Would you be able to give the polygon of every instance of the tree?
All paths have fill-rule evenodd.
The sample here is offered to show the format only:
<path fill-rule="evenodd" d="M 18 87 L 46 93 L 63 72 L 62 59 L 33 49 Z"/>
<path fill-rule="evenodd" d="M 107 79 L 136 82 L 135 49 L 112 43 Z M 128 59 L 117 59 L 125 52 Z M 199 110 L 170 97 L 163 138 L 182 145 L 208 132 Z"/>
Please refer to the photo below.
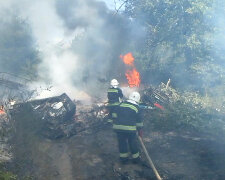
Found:
<path fill-rule="evenodd" d="M 216 29 L 212 22 L 213 15 L 217 6 L 215 6 L 215 1 L 205 0 L 201 0 L 197 1 L 193 0 L 182 0 L 178 1 L 174 0 L 128 0 L 126 4 L 126 9 L 125 13 L 131 18 L 145 28 L 146 34 L 145 47 L 135 46 L 134 48 L 136 60 L 138 58 L 138 65 L 142 72 L 142 74 L 148 74 L 148 77 L 143 77 L 147 82 L 150 76 L 154 79 L 158 78 L 159 81 L 165 81 L 169 78 L 172 78 L 175 86 L 185 88 L 189 87 L 201 89 L 198 84 L 205 84 L 205 76 L 198 76 L 199 73 L 195 71 L 197 66 L 200 68 L 200 64 L 209 63 L 217 64 L 215 63 L 216 56 L 212 52 L 214 44 L 213 37 Z"/>
<path fill-rule="evenodd" d="M 0 71 L 12 73 L 16 75 L 21 75 L 26 77 L 31 78 L 37 77 L 37 70 L 36 68 L 38 63 L 40 62 L 39 59 L 37 50 L 35 50 L 34 44 L 35 44 L 31 34 L 32 33 L 27 23 L 21 19 L 14 15 L 13 16 L 3 17 L 5 16 L 0 17 L 1 21 L 0 26 Z"/>

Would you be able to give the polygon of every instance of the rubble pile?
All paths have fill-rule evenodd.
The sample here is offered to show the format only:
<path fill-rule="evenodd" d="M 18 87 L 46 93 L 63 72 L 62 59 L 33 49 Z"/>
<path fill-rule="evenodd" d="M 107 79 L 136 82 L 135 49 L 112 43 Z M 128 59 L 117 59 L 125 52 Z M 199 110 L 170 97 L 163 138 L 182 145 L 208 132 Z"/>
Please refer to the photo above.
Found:
<path fill-rule="evenodd" d="M 0 162 L 6 162 L 11 161 L 12 157 L 11 149 L 9 143 L 9 141 L 12 135 L 12 127 L 10 123 L 9 119 L 7 115 L 7 113 L 0 113 Z"/>
<path fill-rule="evenodd" d="M 157 87 L 155 87 L 151 86 L 144 89 L 141 93 L 142 93 L 142 97 L 143 103 L 149 104 L 150 105 L 154 105 L 154 103 L 159 103 L 163 105 L 164 106 L 169 106 L 169 104 L 171 104 L 177 101 L 180 97 L 180 96 L 173 88 L 169 87 L 168 87 L 163 83 L 162 83 Z"/>
<path fill-rule="evenodd" d="M 190 127 L 207 132 L 222 134 L 225 133 L 223 128 L 225 125 L 224 116 L 225 112 L 224 107 L 219 104 L 220 103 L 216 104 L 214 100 L 209 98 L 208 96 L 201 95 L 197 93 L 191 92 L 181 92 L 171 87 L 166 86 L 165 84 L 161 83 L 161 85 L 157 87 L 149 87 L 143 90 L 142 93 L 143 94 L 142 99 L 144 104 L 151 105 L 153 104 L 154 106 L 159 105 L 163 107 L 159 112 L 152 112 L 152 116 L 154 116 L 153 121 L 152 119 L 154 125 L 168 130 L 169 129 L 184 127 Z M 146 116 L 147 120 L 149 118 Z"/>
<path fill-rule="evenodd" d="M 85 105 L 78 101 L 74 102 L 65 94 L 60 95 L 62 96 L 53 97 L 39 100 L 35 100 L 24 103 L 17 104 L 12 107 L 14 108 L 9 111 L 14 121 L 18 121 L 24 119 L 23 115 L 24 116 L 28 115 L 30 118 L 30 122 L 25 122 L 29 124 L 36 123 L 36 127 L 35 128 L 37 132 L 47 138 L 51 139 L 55 139 L 65 137 L 70 137 L 74 135 L 78 134 L 84 131 L 90 131 L 98 129 L 105 125 L 104 117 L 105 117 L 107 113 L 104 104 L 99 103 L 95 103 L 95 105 Z M 37 120 L 39 124 L 36 122 L 32 122 Z"/>
<path fill-rule="evenodd" d="M 96 103 L 89 105 L 82 104 L 82 102 L 76 102 L 77 106 L 76 114 L 75 119 L 75 129 L 77 133 L 79 133 L 83 131 L 95 131 L 102 128 L 106 125 L 106 121 L 105 119 L 107 115 L 107 112 L 105 104 L 101 103 Z"/>
<path fill-rule="evenodd" d="M 26 123 L 36 123 L 37 126 L 36 129 L 39 129 L 40 134 L 47 138 L 54 139 L 61 137 L 66 137 L 71 136 L 75 133 L 73 127 L 74 129 L 74 122 L 73 117 L 75 113 L 76 109 L 76 106 L 65 93 L 60 96 L 54 97 L 38 100 L 31 101 L 24 103 L 16 104 L 10 111 L 11 116 L 14 121 L 21 121 L 24 119 L 23 116 L 29 116 L 31 121 Z M 34 122 L 34 121 L 38 121 L 39 122 Z"/>

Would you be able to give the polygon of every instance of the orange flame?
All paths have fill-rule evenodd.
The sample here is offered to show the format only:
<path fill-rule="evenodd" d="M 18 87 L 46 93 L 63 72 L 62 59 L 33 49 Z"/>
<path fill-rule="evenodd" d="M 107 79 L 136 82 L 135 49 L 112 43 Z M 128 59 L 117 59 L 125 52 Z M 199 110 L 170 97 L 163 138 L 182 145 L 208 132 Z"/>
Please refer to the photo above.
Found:
<path fill-rule="evenodd" d="M 134 59 L 134 58 L 132 54 L 133 53 L 129 53 L 123 56 L 122 55 L 120 56 L 123 60 L 123 61 L 126 65 L 135 66 L 133 65 Z"/>
<path fill-rule="evenodd" d="M 126 74 L 125 74 L 128 80 L 128 83 L 130 87 L 136 87 L 134 86 L 139 87 L 140 83 L 140 75 L 138 71 L 134 68 L 135 69 L 129 70 L 127 70 Z"/>
<path fill-rule="evenodd" d="M 0 109 L 0 114 L 5 114 L 5 111 Z"/>
<path fill-rule="evenodd" d="M 136 69 L 133 63 L 134 63 L 134 58 L 132 54 L 133 53 L 129 53 L 123 56 L 122 54 L 120 57 L 123 61 L 128 67 L 129 69 L 128 68 L 125 74 L 128 81 L 129 86 L 132 87 L 139 87 L 141 81 L 140 80 L 140 75 L 138 71 Z"/>

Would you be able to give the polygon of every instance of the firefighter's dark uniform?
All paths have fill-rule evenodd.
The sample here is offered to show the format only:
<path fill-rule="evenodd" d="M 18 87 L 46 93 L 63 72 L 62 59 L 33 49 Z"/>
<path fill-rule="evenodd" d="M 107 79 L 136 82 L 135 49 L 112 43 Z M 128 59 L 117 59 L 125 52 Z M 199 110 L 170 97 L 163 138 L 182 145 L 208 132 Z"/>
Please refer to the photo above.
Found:
<path fill-rule="evenodd" d="M 109 87 L 107 94 L 108 100 L 108 104 L 107 106 L 109 111 L 108 122 L 112 123 L 114 121 L 112 120 L 116 118 L 116 114 L 114 112 L 115 106 L 119 105 L 120 103 L 119 98 L 123 98 L 123 94 L 121 89 L 119 88 L 115 88 L 111 87 L 110 89 Z"/>
<path fill-rule="evenodd" d="M 127 101 L 121 103 L 116 107 L 116 111 L 117 117 L 113 122 L 113 128 L 114 130 L 117 134 L 118 143 L 120 155 L 120 159 L 122 162 L 126 162 L 129 158 L 129 150 L 130 148 L 131 155 L 134 162 L 138 161 L 139 159 L 139 152 L 138 148 L 137 141 L 136 131 L 141 129 L 143 127 L 143 123 L 141 120 L 139 110 L 139 106 L 135 104 L 134 104 Z"/>

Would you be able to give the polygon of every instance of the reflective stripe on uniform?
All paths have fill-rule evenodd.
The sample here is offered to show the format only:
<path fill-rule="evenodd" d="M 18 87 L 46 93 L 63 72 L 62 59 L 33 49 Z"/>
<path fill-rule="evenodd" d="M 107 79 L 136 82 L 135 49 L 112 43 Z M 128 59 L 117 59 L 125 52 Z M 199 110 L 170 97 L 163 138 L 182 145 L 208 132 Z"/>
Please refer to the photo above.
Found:
<path fill-rule="evenodd" d="M 112 119 L 108 119 L 107 122 L 112 123 L 114 121 Z"/>
<path fill-rule="evenodd" d="M 143 127 L 143 122 L 139 123 L 136 123 L 136 126 L 139 127 Z"/>
<path fill-rule="evenodd" d="M 139 152 L 135 154 L 132 154 L 132 158 L 138 158 L 139 156 Z"/>
<path fill-rule="evenodd" d="M 120 158 L 125 158 L 129 157 L 129 153 L 120 153 Z"/>
<path fill-rule="evenodd" d="M 122 107 L 127 107 L 132 109 L 137 113 L 138 113 L 138 109 L 134 106 L 129 104 L 123 103 L 119 105 Z"/>
<path fill-rule="evenodd" d="M 112 113 L 112 117 L 115 118 L 117 118 L 117 113 Z"/>
<path fill-rule="evenodd" d="M 109 103 L 108 106 L 115 106 L 120 104 L 120 102 L 117 102 L 113 103 Z"/>
<path fill-rule="evenodd" d="M 109 93 L 112 92 L 118 93 L 118 89 L 109 89 L 108 91 Z"/>
<path fill-rule="evenodd" d="M 136 126 L 132 126 L 118 125 L 114 124 L 113 127 L 113 129 L 121 130 L 125 130 L 134 131 L 136 130 Z"/>

